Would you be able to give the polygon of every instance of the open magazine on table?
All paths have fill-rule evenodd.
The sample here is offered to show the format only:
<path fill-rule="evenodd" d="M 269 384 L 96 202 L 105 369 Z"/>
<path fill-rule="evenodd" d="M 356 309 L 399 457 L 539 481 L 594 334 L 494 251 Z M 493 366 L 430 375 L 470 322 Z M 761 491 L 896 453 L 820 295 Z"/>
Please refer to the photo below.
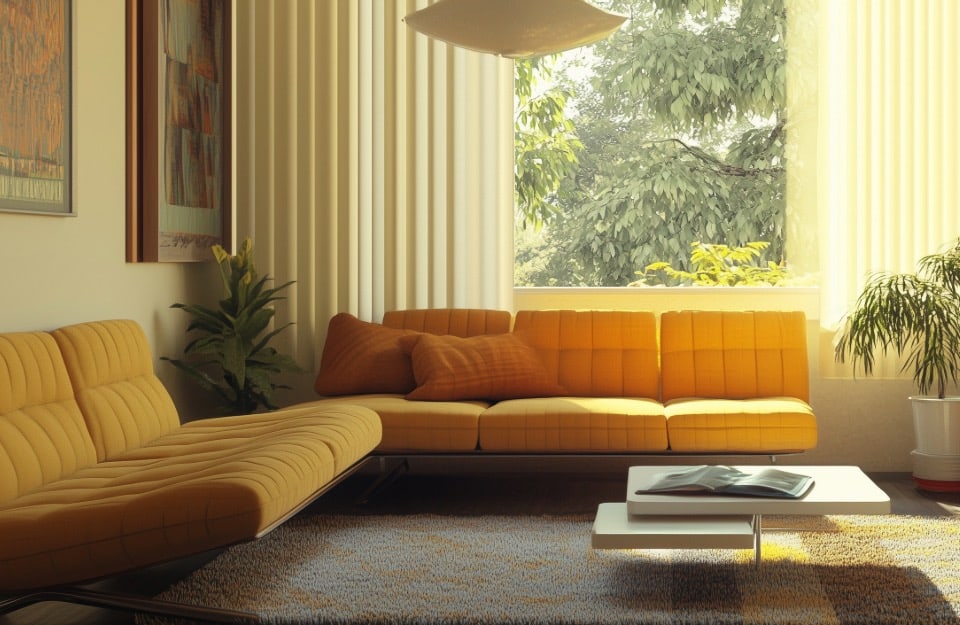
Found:
<path fill-rule="evenodd" d="M 715 465 L 702 465 L 656 475 L 648 488 L 636 491 L 636 494 L 667 493 L 711 494 L 785 498 L 802 498 L 813 484 L 813 477 L 772 468 L 765 468 L 747 472 L 729 466 Z"/>

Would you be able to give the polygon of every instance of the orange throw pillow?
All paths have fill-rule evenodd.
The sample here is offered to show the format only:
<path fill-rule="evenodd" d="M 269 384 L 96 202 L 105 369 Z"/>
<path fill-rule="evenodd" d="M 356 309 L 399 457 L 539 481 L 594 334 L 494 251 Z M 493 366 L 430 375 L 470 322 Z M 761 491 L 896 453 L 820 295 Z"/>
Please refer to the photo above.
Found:
<path fill-rule="evenodd" d="M 317 393 L 325 396 L 373 393 L 407 393 L 416 387 L 409 354 L 401 349 L 399 342 L 402 337 L 420 334 L 414 331 L 388 328 L 379 324 L 362 321 L 348 313 L 340 313 L 331 318 L 314 388 Z"/>
<path fill-rule="evenodd" d="M 565 390 L 550 378 L 537 352 L 520 338 L 513 334 L 482 335 L 466 338 L 447 335 L 441 336 L 422 334 L 400 339 L 401 347 L 410 353 L 417 387 L 406 395 L 406 399 L 444 401 L 473 399 L 490 400 L 563 395 Z"/>

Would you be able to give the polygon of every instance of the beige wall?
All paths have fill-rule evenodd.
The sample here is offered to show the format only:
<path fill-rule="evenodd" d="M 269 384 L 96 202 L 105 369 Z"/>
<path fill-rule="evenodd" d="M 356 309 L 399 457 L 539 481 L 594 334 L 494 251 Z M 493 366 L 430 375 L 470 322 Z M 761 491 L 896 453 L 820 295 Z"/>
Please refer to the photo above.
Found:
<path fill-rule="evenodd" d="M 2 290 L 0 328 L 2 332 L 53 328 L 77 322 L 109 318 L 132 318 L 143 325 L 157 355 L 176 355 L 182 348 L 186 314 L 168 307 L 175 301 L 198 301 L 207 285 L 217 289 L 211 264 L 129 264 L 125 262 L 125 81 L 124 0 L 80 0 L 74 3 L 74 113 L 75 217 L 60 217 L 0 212 L 0 266 Z M 167 363 L 158 364 L 157 371 L 177 397 L 182 393 L 178 377 Z"/>

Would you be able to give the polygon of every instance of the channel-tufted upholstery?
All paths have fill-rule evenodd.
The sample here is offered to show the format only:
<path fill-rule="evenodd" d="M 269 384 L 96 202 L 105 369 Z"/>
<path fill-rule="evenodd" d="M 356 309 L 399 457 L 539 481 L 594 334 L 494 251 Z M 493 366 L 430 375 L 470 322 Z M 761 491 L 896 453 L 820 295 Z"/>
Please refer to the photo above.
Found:
<path fill-rule="evenodd" d="M 664 451 L 668 448 L 663 407 L 659 401 L 659 372 L 655 315 L 644 311 L 609 311 L 538 310 L 517 312 L 513 329 L 538 351 L 547 370 L 565 390 L 564 396 L 509 400 L 496 403 L 484 412 L 479 423 L 480 447 L 487 451 L 512 452 L 617 452 Z"/>
<path fill-rule="evenodd" d="M 53 332 L 69 372 L 78 403 L 84 415 L 100 460 L 113 459 L 126 450 L 139 447 L 180 427 L 179 416 L 171 398 L 154 372 L 151 351 L 142 329 L 132 320 L 117 320 L 105 322 L 93 322 L 69 326 Z"/>
<path fill-rule="evenodd" d="M 816 447 L 818 426 L 809 401 L 805 316 L 800 312 L 680 311 L 656 315 L 649 311 L 611 310 L 520 310 L 514 316 L 511 332 L 536 350 L 547 373 L 554 378 L 562 390 L 542 397 L 517 393 L 515 397 L 498 399 L 465 397 L 457 401 L 422 401 L 394 391 L 376 391 L 369 394 L 327 397 L 315 404 L 342 401 L 368 406 L 381 416 L 385 434 L 376 451 L 390 456 L 429 453 L 579 454 L 628 453 L 780 454 L 804 451 Z M 383 325 L 398 331 L 473 336 L 477 333 L 501 333 L 511 326 L 508 312 L 454 309 L 392 311 L 385 314 Z M 458 370 L 450 358 L 450 378 L 477 376 L 475 369 L 496 368 L 499 362 L 494 358 Z M 371 383 L 378 382 L 376 365 L 362 371 Z"/>
<path fill-rule="evenodd" d="M 497 334 L 510 332 L 512 320 L 510 311 L 487 309 L 450 308 L 440 308 L 436 309 L 409 309 L 389 311 L 385 312 L 381 324 L 391 328 L 412 330 L 440 335 L 447 334 L 462 337 L 468 337 L 487 334 Z"/>
<path fill-rule="evenodd" d="M 383 436 L 378 451 L 416 450 L 420 452 L 468 452 L 476 450 L 478 439 L 478 417 L 490 404 L 485 401 L 419 401 L 406 399 L 402 393 L 372 393 L 359 395 L 351 393 L 312 402 L 308 405 L 320 406 L 332 403 L 346 403 L 363 406 L 374 410 L 380 417 L 383 429 Z M 440 309 L 408 309 L 385 312 L 381 326 L 388 328 L 462 337 L 507 333 L 511 331 L 512 315 L 507 311 L 490 309 L 444 308 Z M 361 371 L 364 376 L 377 376 L 376 369 Z M 397 353 L 409 366 L 410 357 Z M 360 362 L 354 355 L 354 363 Z M 381 339 L 381 346 L 387 342 Z"/>
<path fill-rule="evenodd" d="M 794 311 L 677 311 L 663 313 L 661 319 L 662 391 L 671 450 L 685 452 L 742 452 L 797 451 L 813 448 L 817 441 L 817 420 L 808 402 L 809 390 L 805 318 L 803 313 Z"/>
<path fill-rule="evenodd" d="M 74 396 L 68 375 L 55 342 L 49 334 L 37 332 L 0 335 L 0 477 L 0 504 L 11 500 L 96 463 L 96 451 Z"/>
<path fill-rule="evenodd" d="M 652 313 L 644 311 L 612 311 L 537 310 L 533 311 L 518 311 L 513 331 L 522 335 L 540 354 L 547 368 L 567 391 L 567 395 L 599 397 L 643 397 L 655 400 L 659 398 L 659 375 L 656 316 Z"/>
<path fill-rule="evenodd" d="M 152 372 L 150 350 L 144 332 L 133 321 L 105 321 L 68 326 L 49 335 L 42 333 L 0 335 L 0 540 L 0 593 L 82 582 L 256 538 L 294 514 L 374 449 L 381 439 L 381 423 L 375 412 L 360 406 L 332 403 L 324 406 L 291 408 L 270 413 L 199 420 L 181 426 L 170 396 Z"/>
<path fill-rule="evenodd" d="M 759 397 L 788 396 L 807 401 L 809 397 L 809 384 L 805 318 L 800 311 L 674 311 L 661 314 L 661 348 L 664 401 L 688 397 L 739 399 Z"/>
<path fill-rule="evenodd" d="M 478 418 L 489 406 L 489 402 L 477 401 L 424 401 L 408 400 L 398 394 L 365 394 L 323 399 L 303 405 L 323 406 L 332 403 L 344 403 L 363 406 L 374 411 L 379 415 L 383 430 L 382 440 L 377 449 L 381 451 L 410 450 L 443 452 L 441 453 L 476 451 L 478 439 Z"/>

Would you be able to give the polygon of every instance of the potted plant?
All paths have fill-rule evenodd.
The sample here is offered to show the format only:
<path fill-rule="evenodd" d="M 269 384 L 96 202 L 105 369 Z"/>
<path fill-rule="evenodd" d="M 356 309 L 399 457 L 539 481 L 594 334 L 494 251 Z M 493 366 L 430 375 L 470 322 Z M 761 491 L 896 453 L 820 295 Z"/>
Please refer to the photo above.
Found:
<path fill-rule="evenodd" d="M 835 351 L 835 357 L 840 363 L 850 358 L 855 370 L 859 367 L 868 375 L 872 373 L 877 355 L 893 352 L 903 359 L 902 371 L 910 372 L 920 395 L 911 398 L 917 447 L 914 451 L 914 478 L 920 486 L 929 490 L 960 490 L 960 397 L 947 397 L 948 386 L 957 384 L 960 365 L 960 239 L 942 251 L 921 258 L 916 273 L 879 274 L 871 278 L 861 293 L 852 311 L 846 316 Z"/>
<path fill-rule="evenodd" d="M 217 394 L 226 412 L 233 414 L 249 414 L 261 408 L 274 409 L 273 394 L 276 389 L 290 387 L 275 383 L 274 378 L 279 373 L 303 371 L 293 359 L 268 345 L 271 339 L 292 324 L 287 324 L 265 332 L 276 311 L 269 305 L 280 298 L 277 294 L 290 285 L 292 281 L 274 288 L 266 288 L 268 276 L 259 277 L 254 265 L 252 241 L 247 237 L 236 255 L 229 255 L 219 244 L 212 247 L 213 254 L 218 265 L 224 289 L 224 296 L 216 310 L 199 305 L 172 304 L 172 308 L 179 308 L 193 316 L 186 332 L 195 332 L 196 336 L 184 347 L 184 354 L 191 356 L 188 361 L 163 357 L 204 388 Z"/>

